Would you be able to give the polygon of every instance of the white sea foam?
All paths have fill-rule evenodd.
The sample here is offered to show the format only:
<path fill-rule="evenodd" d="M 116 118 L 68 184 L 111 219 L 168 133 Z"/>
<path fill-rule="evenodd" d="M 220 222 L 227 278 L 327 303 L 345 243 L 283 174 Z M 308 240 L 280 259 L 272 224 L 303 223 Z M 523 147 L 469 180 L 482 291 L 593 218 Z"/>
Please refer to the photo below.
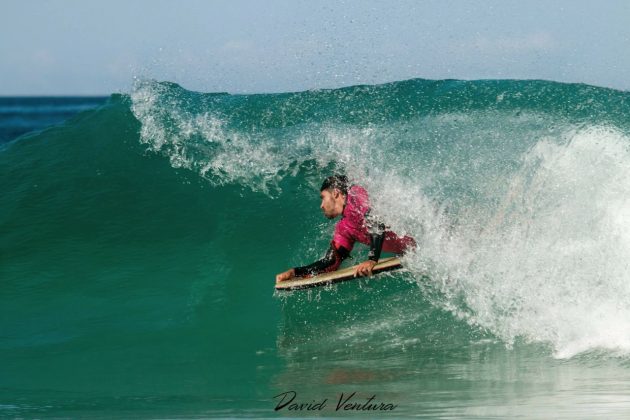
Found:
<path fill-rule="evenodd" d="M 186 108 L 185 100 L 173 95 L 160 83 L 142 82 L 137 85 L 132 94 L 132 111 L 141 124 L 140 141 L 145 144 L 153 151 L 162 153 L 168 157 L 173 167 L 191 169 L 215 185 L 230 183 L 238 183 L 268 193 L 276 187 L 282 174 L 289 172 L 296 155 L 296 149 L 289 150 L 285 159 L 279 158 L 282 153 L 279 144 L 280 139 L 273 139 L 250 133 L 245 134 L 226 126 L 226 118 L 218 113 L 196 113 Z"/>
<path fill-rule="evenodd" d="M 507 187 L 498 205 L 488 205 L 491 197 L 459 212 L 457 225 L 448 226 L 449 217 L 427 219 L 429 235 L 423 237 L 421 249 L 407 262 L 411 269 L 432 271 L 443 300 L 437 303 L 454 311 L 469 322 L 488 330 L 509 344 L 519 337 L 530 341 L 551 343 L 559 358 L 599 348 L 630 353 L 630 281 L 628 257 L 630 253 L 630 154 L 627 137 L 612 129 L 595 127 L 566 133 L 561 139 L 540 138 L 522 160 L 522 166 L 505 182 Z"/>

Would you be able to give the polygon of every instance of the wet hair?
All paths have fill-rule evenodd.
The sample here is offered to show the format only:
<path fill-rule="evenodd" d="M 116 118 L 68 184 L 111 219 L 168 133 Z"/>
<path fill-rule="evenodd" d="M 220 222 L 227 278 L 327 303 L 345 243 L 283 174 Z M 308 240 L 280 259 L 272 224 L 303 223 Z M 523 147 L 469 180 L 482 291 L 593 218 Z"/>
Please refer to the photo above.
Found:
<path fill-rule="evenodd" d="M 326 178 L 323 183 L 320 189 L 320 192 L 325 190 L 336 189 L 340 190 L 344 195 L 347 195 L 348 185 L 348 180 L 346 176 L 337 174 L 338 175 L 333 175 Z"/>

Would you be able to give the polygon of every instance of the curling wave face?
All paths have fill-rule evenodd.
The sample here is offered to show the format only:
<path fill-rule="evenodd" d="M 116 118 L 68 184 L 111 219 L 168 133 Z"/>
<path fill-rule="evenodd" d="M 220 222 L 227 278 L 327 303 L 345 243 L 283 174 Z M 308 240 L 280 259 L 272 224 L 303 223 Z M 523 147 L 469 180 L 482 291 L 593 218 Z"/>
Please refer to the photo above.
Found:
<path fill-rule="evenodd" d="M 343 171 L 370 191 L 375 209 L 397 232 L 418 238 L 418 251 L 406 257 L 406 264 L 435 304 L 511 345 L 517 338 L 551 344 L 557 356 L 564 357 L 599 348 L 625 352 L 630 350 L 630 285 L 625 262 L 630 239 L 627 199 L 630 191 L 627 111 L 629 94 L 594 87 L 543 82 L 489 81 L 471 82 L 415 80 L 384 85 L 272 95 L 200 95 L 173 85 L 148 81 L 139 82 L 131 96 L 131 110 L 141 124 L 140 142 L 169 158 L 173 167 L 190 169 L 214 185 L 235 184 L 282 199 L 288 207 L 292 203 L 280 186 L 284 178 L 297 176 L 313 187 L 332 170 Z M 432 282 L 421 281 L 423 275 L 430 275 Z"/>

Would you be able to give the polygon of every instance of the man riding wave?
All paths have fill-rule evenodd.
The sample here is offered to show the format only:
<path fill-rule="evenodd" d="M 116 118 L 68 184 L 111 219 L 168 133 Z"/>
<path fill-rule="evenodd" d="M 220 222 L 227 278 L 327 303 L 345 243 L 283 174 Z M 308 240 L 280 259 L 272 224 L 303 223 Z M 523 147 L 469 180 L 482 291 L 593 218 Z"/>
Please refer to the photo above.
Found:
<path fill-rule="evenodd" d="M 370 214 L 369 198 L 366 190 L 358 185 L 349 185 L 347 177 L 340 175 L 334 175 L 325 179 L 320 190 L 321 203 L 320 207 L 327 218 L 334 219 L 341 215 L 341 219 L 337 222 L 330 247 L 323 258 L 311 264 L 305 266 L 292 268 L 276 276 L 276 282 L 288 280 L 294 277 L 306 277 L 337 270 L 344 259 L 349 256 L 355 242 L 360 242 L 370 246 L 368 260 L 357 266 L 354 275 L 359 276 L 371 275 L 374 267 L 378 261 L 382 251 L 400 254 L 410 248 L 414 248 L 416 244 L 414 239 L 408 236 L 400 237 L 390 230 L 381 222 Z"/>

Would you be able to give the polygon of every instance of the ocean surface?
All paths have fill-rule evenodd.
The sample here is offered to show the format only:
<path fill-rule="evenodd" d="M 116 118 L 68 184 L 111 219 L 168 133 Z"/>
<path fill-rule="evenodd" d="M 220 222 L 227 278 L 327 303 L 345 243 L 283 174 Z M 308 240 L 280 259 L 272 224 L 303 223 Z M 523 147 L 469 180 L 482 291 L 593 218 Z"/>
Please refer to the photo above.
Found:
<path fill-rule="evenodd" d="M 130 93 L 103 98 L 0 98 L 0 418 L 182 418 L 214 417 L 507 418 L 624 418 L 630 409 L 630 93 L 580 84 L 510 80 L 467 81 L 418 79 L 378 85 L 278 94 L 240 95 L 192 92 L 170 82 L 138 81 Z M 403 257 L 404 270 L 323 288 L 285 293 L 274 292 L 274 274 L 322 257 L 335 227 L 319 210 L 319 186 L 324 177 L 340 171 L 369 190 L 374 211 L 398 233 L 415 236 L 419 248 Z M 368 248 L 357 244 L 348 265 L 364 260 Z"/>

